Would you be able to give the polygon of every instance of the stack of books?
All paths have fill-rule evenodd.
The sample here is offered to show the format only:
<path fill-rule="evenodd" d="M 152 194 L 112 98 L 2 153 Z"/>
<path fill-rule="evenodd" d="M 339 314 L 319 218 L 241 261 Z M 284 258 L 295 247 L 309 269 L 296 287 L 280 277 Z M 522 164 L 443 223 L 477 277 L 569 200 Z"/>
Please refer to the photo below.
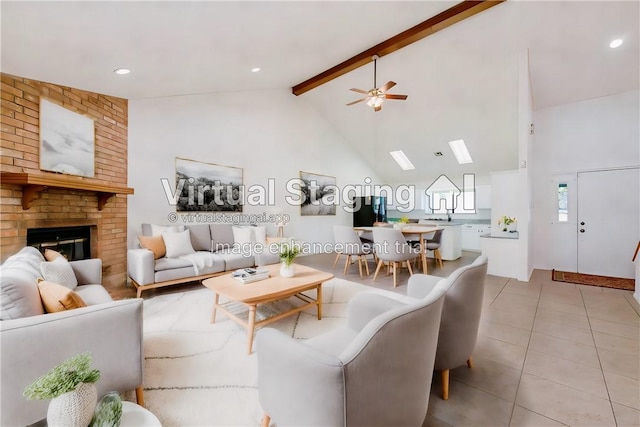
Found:
<path fill-rule="evenodd" d="M 267 269 L 251 268 L 245 268 L 236 270 L 232 273 L 232 277 L 242 283 L 249 283 L 269 278 L 269 273 Z"/>

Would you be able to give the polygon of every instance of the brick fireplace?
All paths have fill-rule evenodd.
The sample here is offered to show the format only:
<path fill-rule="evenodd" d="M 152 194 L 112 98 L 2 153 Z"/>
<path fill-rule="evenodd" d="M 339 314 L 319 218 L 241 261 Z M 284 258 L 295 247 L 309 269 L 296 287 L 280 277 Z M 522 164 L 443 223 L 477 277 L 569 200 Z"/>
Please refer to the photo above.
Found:
<path fill-rule="evenodd" d="M 94 120 L 95 126 L 95 178 L 85 180 L 100 184 L 127 187 L 128 141 L 127 131 L 128 119 L 128 100 L 5 74 L 1 74 L 2 90 L 0 145 L 2 152 L 0 159 L 2 172 L 37 174 L 56 177 L 61 175 L 51 172 L 41 171 L 39 167 L 39 106 L 41 97 Z M 0 257 L 2 261 L 27 244 L 27 229 L 86 226 L 91 230 L 91 255 L 103 259 L 103 283 L 110 291 L 126 285 L 127 219 L 127 195 L 117 194 L 100 204 L 101 193 L 95 191 L 51 186 L 37 193 L 27 210 L 23 208 L 23 185 L 8 184 L 3 181 L 0 185 Z"/>

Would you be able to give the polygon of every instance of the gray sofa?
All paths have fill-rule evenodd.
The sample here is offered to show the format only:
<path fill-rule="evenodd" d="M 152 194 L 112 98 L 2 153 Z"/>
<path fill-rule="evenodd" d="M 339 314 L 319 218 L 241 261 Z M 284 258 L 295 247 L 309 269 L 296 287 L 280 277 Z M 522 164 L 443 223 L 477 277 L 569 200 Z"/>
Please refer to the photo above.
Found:
<path fill-rule="evenodd" d="M 90 352 L 93 359 L 92 366 L 100 370 L 101 378 L 96 384 L 99 396 L 111 391 L 126 391 L 136 389 L 139 404 L 143 404 L 142 384 L 143 374 L 142 299 L 113 301 L 107 291 L 101 286 L 102 262 L 98 258 L 70 262 L 79 284 L 75 290 L 89 306 L 56 313 L 45 314 L 36 281 L 41 278 L 40 265 L 45 259 L 36 248 L 26 247 L 7 259 L 0 268 L 0 318 L 1 364 L 0 425 L 6 426 L 29 425 L 45 418 L 49 400 L 27 400 L 22 394 L 25 388 L 39 377 L 64 360 L 83 352 Z"/>
<path fill-rule="evenodd" d="M 192 246 L 196 253 L 210 253 L 211 264 L 197 270 L 192 262 L 186 259 L 162 257 L 155 260 L 152 251 L 143 248 L 129 249 L 127 254 L 128 274 L 139 298 L 143 290 L 200 280 L 238 269 L 277 263 L 280 257 L 267 245 L 254 242 L 250 245 L 239 246 L 234 240 L 232 224 L 196 224 L 182 226 L 189 230 Z M 152 225 L 144 223 L 141 228 L 142 236 L 152 236 Z"/>

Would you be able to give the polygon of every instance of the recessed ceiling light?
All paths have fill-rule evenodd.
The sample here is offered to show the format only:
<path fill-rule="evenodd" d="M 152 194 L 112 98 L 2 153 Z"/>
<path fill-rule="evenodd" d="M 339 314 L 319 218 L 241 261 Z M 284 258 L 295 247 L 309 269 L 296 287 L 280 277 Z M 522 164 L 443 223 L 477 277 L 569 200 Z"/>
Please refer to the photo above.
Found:
<path fill-rule="evenodd" d="M 260 71 L 261 69 L 258 67 L 254 67 L 256 68 L 252 68 L 251 71 L 251 72 L 255 73 Z"/>
<path fill-rule="evenodd" d="M 415 168 L 414 166 L 402 150 L 398 150 L 396 151 L 391 151 L 390 154 L 398 164 L 403 170 L 414 170 Z"/>
<path fill-rule="evenodd" d="M 114 72 L 115 73 L 119 75 L 125 75 L 130 73 L 131 71 L 130 69 L 126 68 L 117 68 L 119 69 L 115 69 Z"/>
<path fill-rule="evenodd" d="M 616 48 L 622 45 L 623 44 L 623 40 L 621 39 L 616 39 L 612 41 L 611 42 L 609 46 L 611 47 L 609 48 Z"/>
<path fill-rule="evenodd" d="M 459 164 L 463 164 L 472 163 L 473 161 L 468 151 L 464 140 L 460 139 L 460 140 L 449 141 L 449 144 Z"/>

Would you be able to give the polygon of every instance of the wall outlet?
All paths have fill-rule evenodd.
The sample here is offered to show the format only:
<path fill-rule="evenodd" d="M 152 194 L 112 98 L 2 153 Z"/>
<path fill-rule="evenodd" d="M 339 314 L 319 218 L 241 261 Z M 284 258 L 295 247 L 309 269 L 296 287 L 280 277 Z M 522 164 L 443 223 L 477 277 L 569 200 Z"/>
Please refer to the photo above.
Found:
<path fill-rule="evenodd" d="M 526 160 L 524 160 L 520 162 L 520 168 L 526 168 Z"/>

